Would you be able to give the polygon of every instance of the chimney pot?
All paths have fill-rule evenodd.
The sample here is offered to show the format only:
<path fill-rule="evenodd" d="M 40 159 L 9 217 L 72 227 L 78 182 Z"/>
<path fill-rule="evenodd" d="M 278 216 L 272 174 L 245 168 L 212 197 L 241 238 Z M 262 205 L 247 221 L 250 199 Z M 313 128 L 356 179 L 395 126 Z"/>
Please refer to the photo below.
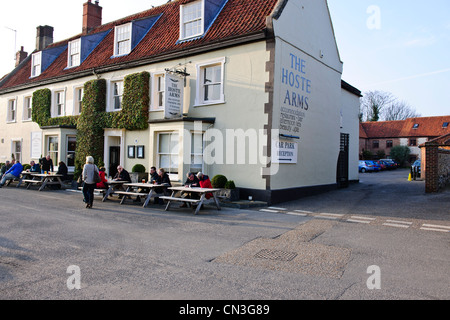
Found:
<path fill-rule="evenodd" d="M 37 51 L 41 51 L 53 43 L 53 27 L 49 26 L 45 25 L 47 26 L 38 26 L 37 28 L 36 45 L 36 49 Z"/>
<path fill-rule="evenodd" d="M 16 60 L 15 67 L 17 67 L 21 62 L 27 58 L 28 54 L 27 52 L 24 52 L 24 48 L 25 47 L 21 46 L 21 50 L 16 53 Z"/>
<path fill-rule="evenodd" d="M 83 31 L 82 29 L 83 34 L 87 34 L 88 33 L 93 29 L 99 26 L 101 26 L 102 22 L 102 8 L 103 7 L 99 6 L 99 1 L 95 1 L 95 4 L 92 3 L 91 0 L 87 0 L 89 1 L 83 5 Z"/>

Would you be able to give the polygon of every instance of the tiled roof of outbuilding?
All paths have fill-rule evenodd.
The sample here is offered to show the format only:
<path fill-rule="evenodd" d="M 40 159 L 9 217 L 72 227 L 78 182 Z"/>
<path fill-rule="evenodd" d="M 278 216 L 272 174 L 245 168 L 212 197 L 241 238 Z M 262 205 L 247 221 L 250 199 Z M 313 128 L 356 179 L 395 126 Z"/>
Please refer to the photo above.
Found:
<path fill-rule="evenodd" d="M 405 120 L 393 121 L 365 122 L 361 124 L 360 137 L 364 138 L 361 134 L 361 130 L 365 136 L 365 137 L 370 139 L 377 138 L 416 137 L 438 137 L 449 133 L 450 129 L 450 115 L 448 116 L 425 117 L 411 118 Z M 444 127 L 445 122 L 449 124 L 447 127 Z"/>
<path fill-rule="evenodd" d="M 108 34 L 80 66 L 67 69 L 67 49 L 38 77 L 30 78 L 31 64 L 31 59 L 26 60 L 8 76 L 4 78 L 3 83 L 0 84 L 0 90 L 31 84 L 59 77 L 74 75 L 90 70 L 132 62 L 159 57 L 184 51 L 189 54 L 188 50 L 194 50 L 211 44 L 220 43 L 224 41 L 256 34 L 264 35 L 266 27 L 266 19 L 276 7 L 278 0 L 228 0 L 226 4 L 210 28 L 204 36 L 194 40 L 179 43 L 179 30 L 180 6 L 193 0 L 176 0 L 165 4 L 100 26 L 92 30 L 89 34 L 93 34 L 111 30 Z M 113 58 L 114 34 L 114 27 L 132 21 L 158 15 L 162 15 L 131 53 L 125 56 Z M 70 41 L 80 37 L 84 34 L 80 34 L 68 39 L 52 44 L 48 48 L 66 45 Z"/>

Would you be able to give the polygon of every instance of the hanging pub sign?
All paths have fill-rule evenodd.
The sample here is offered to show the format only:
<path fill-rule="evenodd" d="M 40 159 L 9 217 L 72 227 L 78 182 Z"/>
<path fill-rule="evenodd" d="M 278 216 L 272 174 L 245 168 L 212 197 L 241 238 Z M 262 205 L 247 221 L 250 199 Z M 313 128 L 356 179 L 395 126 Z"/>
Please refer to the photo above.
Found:
<path fill-rule="evenodd" d="M 183 102 L 184 82 L 184 78 L 176 74 L 170 72 L 166 72 L 165 77 L 165 109 L 164 116 L 166 119 L 181 118 L 183 113 Z"/>

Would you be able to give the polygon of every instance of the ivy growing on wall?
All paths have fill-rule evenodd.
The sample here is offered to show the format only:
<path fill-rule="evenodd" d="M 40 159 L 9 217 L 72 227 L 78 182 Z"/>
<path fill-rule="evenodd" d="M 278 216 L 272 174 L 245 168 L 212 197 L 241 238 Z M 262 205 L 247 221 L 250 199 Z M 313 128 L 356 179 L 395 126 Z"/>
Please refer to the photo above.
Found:
<path fill-rule="evenodd" d="M 42 127 L 48 126 L 59 125 L 76 125 L 77 123 L 78 116 L 68 116 L 52 118 L 51 115 L 51 91 L 48 89 L 41 89 L 33 92 L 32 103 L 32 120 L 37 123 Z"/>
<path fill-rule="evenodd" d="M 77 122 L 77 143 L 75 155 L 75 170 L 74 174 L 77 178 L 81 173 L 87 156 L 92 156 L 98 165 L 103 156 L 104 144 L 104 132 L 101 114 L 105 112 L 106 102 L 106 81 L 103 79 L 87 81 L 84 86 L 84 95 L 82 103 L 82 111 Z"/>
<path fill-rule="evenodd" d="M 126 76 L 124 80 L 124 91 L 122 99 L 122 110 L 115 112 L 106 112 L 106 80 L 102 79 L 92 80 L 85 83 L 81 114 L 79 116 L 51 117 L 51 91 L 48 89 L 42 89 L 38 90 L 33 93 L 32 108 L 32 120 L 42 127 L 56 125 L 75 125 L 77 128 L 77 144 L 75 164 L 75 179 L 80 175 L 87 155 L 93 156 L 97 164 L 102 164 L 102 160 L 104 147 L 104 128 L 111 128 L 131 130 L 144 130 L 148 128 L 149 92 L 149 83 L 150 75 L 147 71 Z"/>

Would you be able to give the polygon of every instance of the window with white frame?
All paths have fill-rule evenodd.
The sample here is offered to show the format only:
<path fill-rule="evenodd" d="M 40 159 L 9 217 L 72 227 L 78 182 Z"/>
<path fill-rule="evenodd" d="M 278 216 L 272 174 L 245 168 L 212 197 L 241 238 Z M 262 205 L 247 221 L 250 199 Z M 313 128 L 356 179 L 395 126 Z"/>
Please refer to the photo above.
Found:
<path fill-rule="evenodd" d="M 17 103 L 16 99 L 10 99 L 12 100 L 8 100 L 7 118 L 7 122 L 16 122 L 17 112 Z"/>
<path fill-rule="evenodd" d="M 203 0 L 198 1 L 183 5 L 180 6 L 180 39 L 182 40 L 191 38 L 197 36 L 204 34 L 204 5 Z"/>
<path fill-rule="evenodd" d="M 32 119 L 32 98 L 30 97 L 26 97 L 24 98 L 23 113 L 23 119 L 24 121 L 28 121 Z"/>
<path fill-rule="evenodd" d="M 123 81 L 115 81 L 111 83 L 111 87 L 112 95 L 110 111 L 116 111 L 121 110 L 122 106 L 123 89 L 124 87 Z"/>
<path fill-rule="evenodd" d="M 75 88 L 74 97 L 74 114 L 77 115 L 81 114 L 82 110 L 82 103 L 84 91 L 83 87 L 78 87 L 80 88 Z"/>
<path fill-rule="evenodd" d="M 32 55 L 31 77 L 36 77 L 40 75 L 41 73 L 41 59 L 42 55 L 40 51 Z"/>
<path fill-rule="evenodd" d="M 196 105 L 205 105 L 225 102 L 224 93 L 224 66 L 225 60 L 224 58 L 219 61 L 202 64 L 197 64 L 197 86 Z"/>
<path fill-rule="evenodd" d="M 21 140 L 14 140 L 16 141 L 12 141 L 12 154 L 14 155 L 14 159 L 17 161 L 22 162 L 22 157 L 21 159 L 22 151 L 22 144 Z"/>
<path fill-rule="evenodd" d="M 158 163 L 159 167 L 163 168 L 168 174 L 178 174 L 178 164 L 179 142 L 179 137 L 178 133 L 158 133 L 158 145 L 157 149 Z"/>
<path fill-rule="evenodd" d="M 80 53 L 81 43 L 81 39 L 79 39 L 69 42 L 68 49 L 68 66 L 69 68 L 79 66 L 80 64 Z"/>
<path fill-rule="evenodd" d="M 69 169 L 73 169 L 75 166 L 75 162 L 76 142 L 76 137 L 74 136 L 68 136 L 67 139 L 67 150 L 66 148 L 67 160 L 66 165 L 67 165 Z"/>
<path fill-rule="evenodd" d="M 65 114 L 65 90 L 59 90 L 61 91 L 56 91 L 54 94 L 54 100 L 53 117 L 57 117 L 64 116 Z"/>
<path fill-rule="evenodd" d="M 164 108 L 165 83 L 165 74 L 156 74 L 153 76 L 152 87 L 152 97 L 151 110 L 163 110 Z"/>
<path fill-rule="evenodd" d="M 52 160 L 54 166 L 56 166 L 58 165 L 58 161 L 59 141 L 59 137 L 57 136 L 48 136 L 47 145 L 47 154 L 51 156 L 50 157 Z"/>
<path fill-rule="evenodd" d="M 196 173 L 203 171 L 203 151 L 204 147 L 203 142 L 203 133 L 192 133 L 191 138 L 191 158 L 190 171 Z"/>
<path fill-rule="evenodd" d="M 131 41 L 132 27 L 132 23 L 128 23 L 120 26 L 115 27 L 115 35 L 114 52 L 114 56 L 119 56 L 129 54 L 131 50 Z"/>

